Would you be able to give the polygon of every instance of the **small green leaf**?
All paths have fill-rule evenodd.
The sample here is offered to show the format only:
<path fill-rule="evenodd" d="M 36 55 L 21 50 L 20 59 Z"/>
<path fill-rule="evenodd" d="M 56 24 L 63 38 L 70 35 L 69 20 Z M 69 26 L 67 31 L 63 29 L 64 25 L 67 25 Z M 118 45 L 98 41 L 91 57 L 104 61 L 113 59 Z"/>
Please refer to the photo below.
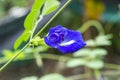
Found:
<path fill-rule="evenodd" d="M 58 0 L 46 0 L 45 3 L 45 4 L 43 8 L 42 13 L 43 17 L 45 15 L 47 15 L 54 11 L 59 7 L 60 3 Z"/>
<path fill-rule="evenodd" d="M 75 67 L 82 66 L 86 64 L 86 60 L 84 59 L 72 59 L 68 61 L 67 64 L 68 67 Z"/>
<path fill-rule="evenodd" d="M 103 68 L 104 64 L 105 63 L 101 60 L 96 59 L 89 61 L 86 63 L 87 68 L 88 67 L 94 69 L 99 69 Z"/>
<path fill-rule="evenodd" d="M 67 79 L 63 76 L 59 74 L 55 73 L 53 74 L 49 74 L 44 76 L 39 79 L 40 80 L 65 80 Z"/>
<path fill-rule="evenodd" d="M 85 49 L 82 49 L 78 51 L 73 54 L 75 57 L 82 56 L 86 56 L 90 55 L 91 51 L 91 50 L 87 48 L 83 48 Z"/>
<path fill-rule="evenodd" d="M 109 39 L 113 38 L 112 37 L 112 35 L 110 34 L 108 35 L 103 35 L 96 37 L 95 42 L 96 40 L 96 45 L 98 46 L 102 46 L 111 45 L 111 41 Z"/>
<path fill-rule="evenodd" d="M 101 48 L 96 48 L 98 49 L 94 49 L 91 54 L 92 55 L 100 56 L 104 56 L 108 53 L 107 52 L 106 50 Z"/>
<path fill-rule="evenodd" d="M 35 76 L 31 76 L 29 77 L 25 77 L 19 80 L 37 80 L 39 79 Z"/>
<path fill-rule="evenodd" d="M 28 40 L 30 36 L 30 32 L 26 31 L 24 31 L 22 35 L 17 39 L 14 45 L 14 49 L 16 49 L 20 46 L 23 41 L 27 41 Z"/>
<path fill-rule="evenodd" d="M 96 44 L 94 40 L 93 39 L 89 39 L 91 40 L 86 41 L 87 46 L 92 46 L 92 47 L 96 46 Z"/>

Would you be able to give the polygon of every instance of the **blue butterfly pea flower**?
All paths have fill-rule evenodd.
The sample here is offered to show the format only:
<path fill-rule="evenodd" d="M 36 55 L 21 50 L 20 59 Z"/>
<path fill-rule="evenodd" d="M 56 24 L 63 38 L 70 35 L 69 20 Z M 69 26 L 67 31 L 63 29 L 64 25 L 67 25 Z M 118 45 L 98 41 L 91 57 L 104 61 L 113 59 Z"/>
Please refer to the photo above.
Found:
<path fill-rule="evenodd" d="M 45 43 L 49 46 L 53 47 L 51 48 L 56 48 L 63 53 L 69 53 L 74 52 L 84 47 L 86 44 L 80 32 L 72 30 L 66 29 L 68 28 L 63 27 L 60 25 L 57 26 L 50 29 L 48 35 L 45 37 L 44 38 Z"/>

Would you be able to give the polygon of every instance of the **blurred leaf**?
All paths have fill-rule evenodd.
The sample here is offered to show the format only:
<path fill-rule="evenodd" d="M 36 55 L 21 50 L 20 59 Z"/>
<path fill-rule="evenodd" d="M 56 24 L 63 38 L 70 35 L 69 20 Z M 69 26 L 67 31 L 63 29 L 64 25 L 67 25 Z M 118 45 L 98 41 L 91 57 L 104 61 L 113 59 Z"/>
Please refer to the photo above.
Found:
<path fill-rule="evenodd" d="M 54 11 L 59 7 L 60 3 L 58 0 L 46 0 L 45 3 L 45 4 L 43 8 L 42 13 L 43 17 L 45 15 L 47 15 Z"/>
<path fill-rule="evenodd" d="M 78 51 L 73 54 L 75 57 L 80 56 L 88 56 L 91 52 L 91 50 L 87 48 L 83 48 L 85 49 L 82 49 Z"/>
<path fill-rule="evenodd" d="M 25 49 L 24 52 L 26 54 L 33 53 L 34 51 L 35 50 L 31 47 L 29 47 Z"/>
<path fill-rule="evenodd" d="M 108 35 L 103 35 L 96 37 L 95 42 L 96 40 L 96 45 L 98 46 L 102 46 L 111 45 L 111 42 L 112 41 L 108 40 L 112 38 L 112 35 L 110 34 Z M 101 41 L 102 41 L 102 42 L 101 43 Z"/>
<path fill-rule="evenodd" d="M 39 79 L 40 80 L 65 80 L 67 79 L 63 76 L 59 74 L 55 73 L 53 74 L 49 74 L 44 76 Z"/>
<path fill-rule="evenodd" d="M 113 38 L 112 37 L 112 35 L 110 34 L 108 35 L 101 35 L 96 37 L 95 40 L 89 39 L 91 40 L 86 41 L 88 47 L 89 46 L 93 47 L 98 46 L 104 46 L 111 45 L 111 41 L 109 39 Z"/>
<path fill-rule="evenodd" d="M 89 61 L 86 63 L 87 68 L 88 67 L 94 69 L 99 69 L 103 68 L 104 64 L 105 63 L 101 60 L 96 59 Z"/>
<path fill-rule="evenodd" d="M 4 56 L 7 60 L 11 58 L 12 56 L 13 58 L 13 54 L 14 55 L 12 51 L 8 50 L 3 50 L 3 54 Z"/>
<path fill-rule="evenodd" d="M 29 77 L 25 77 L 19 80 L 37 80 L 39 79 L 35 76 L 31 76 Z"/>
<path fill-rule="evenodd" d="M 68 61 L 67 64 L 68 67 L 73 67 L 82 66 L 86 64 L 86 60 L 84 59 L 72 59 Z"/>
<path fill-rule="evenodd" d="M 3 53 L 4 57 L 8 60 L 14 56 L 18 51 L 13 51 L 7 50 L 3 50 Z M 23 52 L 15 58 L 18 60 L 22 60 L 24 57 L 24 53 Z"/>
<path fill-rule="evenodd" d="M 18 0 L 20 1 L 16 0 L 11 0 L 12 5 L 17 6 L 23 7 L 24 6 L 28 4 L 27 0 Z"/>
<path fill-rule="evenodd" d="M 96 44 L 94 40 L 90 39 L 91 40 L 86 41 L 87 46 L 95 46 Z"/>
<path fill-rule="evenodd" d="M 15 42 L 14 45 L 14 49 L 16 49 L 20 46 L 23 41 L 27 41 L 29 39 L 30 33 L 31 32 L 25 31 L 24 32 Z"/>
<path fill-rule="evenodd" d="M 98 49 L 94 49 L 91 54 L 93 55 L 100 56 L 104 56 L 108 53 L 107 52 L 105 49 L 97 48 Z"/>

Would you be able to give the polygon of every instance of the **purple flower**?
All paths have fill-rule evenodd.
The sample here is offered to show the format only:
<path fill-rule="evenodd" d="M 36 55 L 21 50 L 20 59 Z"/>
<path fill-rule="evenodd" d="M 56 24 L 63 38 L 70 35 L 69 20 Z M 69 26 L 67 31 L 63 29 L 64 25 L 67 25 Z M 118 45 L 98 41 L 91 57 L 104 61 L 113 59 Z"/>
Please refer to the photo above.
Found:
<path fill-rule="evenodd" d="M 82 37 L 81 33 L 77 31 L 66 29 L 68 28 L 63 27 L 60 25 L 57 26 L 50 29 L 48 34 L 44 39 L 45 43 L 53 48 L 56 48 L 63 53 L 69 53 L 74 52 L 84 47 L 86 44 Z"/>

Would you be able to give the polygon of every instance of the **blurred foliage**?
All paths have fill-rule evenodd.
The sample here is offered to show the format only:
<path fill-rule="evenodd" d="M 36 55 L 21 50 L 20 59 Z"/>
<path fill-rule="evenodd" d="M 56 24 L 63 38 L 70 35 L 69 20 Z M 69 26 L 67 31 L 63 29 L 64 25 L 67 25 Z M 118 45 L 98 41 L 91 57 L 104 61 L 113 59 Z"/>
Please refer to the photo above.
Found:
<path fill-rule="evenodd" d="M 106 50 L 103 48 L 99 48 L 100 46 L 104 46 L 111 45 L 111 41 L 109 40 L 111 37 L 111 35 L 101 35 L 103 36 L 98 36 L 94 39 L 96 40 L 90 40 L 86 41 L 87 45 L 88 46 L 91 48 L 85 48 L 78 51 L 73 54 L 74 58 L 69 61 L 68 60 L 67 66 L 70 67 L 85 66 L 86 66 L 93 69 L 99 69 L 104 67 L 104 63 L 103 60 L 102 60 L 105 55 L 107 55 L 107 50 Z"/>
<path fill-rule="evenodd" d="M 19 80 L 65 80 L 67 79 L 63 76 L 59 74 L 55 73 L 52 74 L 49 74 L 42 77 L 38 79 L 39 78 L 34 76 L 26 77 L 25 77 Z"/>
<path fill-rule="evenodd" d="M 37 80 L 39 79 L 35 76 L 29 76 L 31 77 L 26 77 L 19 80 Z"/>
<path fill-rule="evenodd" d="M 0 17 L 2 17 L 6 15 L 7 15 L 7 14 L 10 8 L 11 9 L 13 7 L 27 7 L 28 6 L 30 1 L 29 2 L 26 0 L 0 0 Z"/>

